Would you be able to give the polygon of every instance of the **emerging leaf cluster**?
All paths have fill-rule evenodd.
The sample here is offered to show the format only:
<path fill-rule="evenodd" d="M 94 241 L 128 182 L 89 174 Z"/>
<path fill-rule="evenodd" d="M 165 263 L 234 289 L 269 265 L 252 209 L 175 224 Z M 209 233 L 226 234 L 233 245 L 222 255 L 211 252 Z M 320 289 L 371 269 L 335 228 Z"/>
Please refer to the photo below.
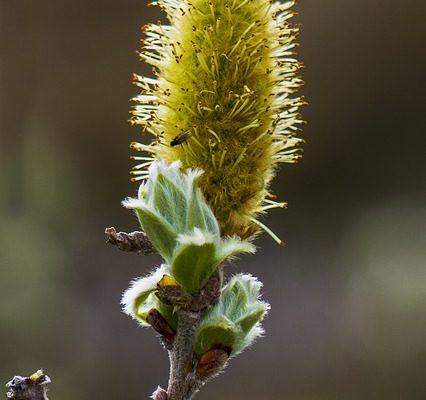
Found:
<path fill-rule="evenodd" d="M 122 203 L 127 207 L 134 209 L 144 230 L 160 255 L 164 258 L 174 279 L 189 293 L 195 293 L 201 289 L 215 270 L 228 258 L 234 254 L 254 251 L 253 245 L 236 237 L 221 237 L 218 223 L 213 213 L 205 201 L 197 184 L 199 178 L 201 174 L 201 170 L 188 170 L 184 173 L 179 172 L 180 162 L 177 161 L 169 165 L 163 162 L 157 162 L 151 165 L 149 171 L 150 175 L 148 180 L 140 186 L 138 199 L 128 199 Z"/>
<path fill-rule="evenodd" d="M 195 350 L 197 354 L 203 354 L 215 345 L 219 344 L 229 347 L 234 355 L 238 354 L 254 341 L 254 339 L 264 333 L 259 323 L 269 308 L 269 304 L 259 300 L 261 284 L 256 278 L 246 274 L 238 274 L 232 278 L 228 284 L 224 287 L 218 302 L 206 313 L 196 331 L 195 340 Z"/>
<path fill-rule="evenodd" d="M 191 298 L 197 296 L 224 261 L 235 254 L 254 251 L 254 245 L 237 237 L 221 237 L 219 227 L 216 219 L 203 197 L 197 183 L 202 171 L 193 170 L 179 171 L 180 163 L 167 164 L 163 162 L 156 162 L 151 165 L 149 179 L 140 187 L 138 199 L 126 199 L 124 205 L 135 210 L 142 227 L 166 263 L 147 276 L 135 280 L 123 296 L 124 311 L 135 318 L 144 326 L 151 326 L 154 309 L 156 324 L 161 316 L 166 321 L 167 329 L 177 327 L 177 318 L 174 306 L 164 301 L 158 293 L 160 287 L 174 288 L 181 298 Z M 223 289 L 219 283 L 217 299 L 214 304 L 203 311 L 194 336 L 194 353 L 200 357 L 216 346 L 228 349 L 229 355 L 239 353 L 262 333 L 259 323 L 268 309 L 268 304 L 259 300 L 260 283 L 254 278 L 248 275 L 236 275 Z"/>

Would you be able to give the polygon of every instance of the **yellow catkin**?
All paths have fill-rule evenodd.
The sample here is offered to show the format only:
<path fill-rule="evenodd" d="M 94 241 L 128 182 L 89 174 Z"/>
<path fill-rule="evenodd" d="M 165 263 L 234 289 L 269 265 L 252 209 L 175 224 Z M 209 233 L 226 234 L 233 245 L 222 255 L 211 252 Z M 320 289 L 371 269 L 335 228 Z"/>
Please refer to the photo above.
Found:
<path fill-rule="evenodd" d="M 142 126 L 154 139 L 147 145 L 132 143 L 132 148 L 149 153 L 144 157 L 132 157 L 141 162 L 131 172 L 135 180 L 145 179 L 147 168 L 153 159 L 170 162 L 180 159 L 184 168 L 195 167 L 205 170 L 200 180 L 201 189 L 219 221 L 223 235 L 238 235 L 243 238 L 251 238 L 263 225 L 255 218 L 269 208 L 285 206 L 272 200 L 269 191 L 269 185 L 279 163 L 295 163 L 300 156 L 298 146 L 303 141 L 295 136 L 302 121 L 297 109 L 305 102 L 295 94 L 302 82 L 298 75 L 300 64 L 293 56 L 298 28 L 290 22 L 294 1 L 274 2 L 263 0 L 161 0 L 156 2 L 166 13 L 171 25 L 152 24 L 145 27 L 145 42 L 140 54 L 143 61 L 153 66 L 154 78 L 135 76 L 135 83 L 142 88 L 141 94 L 135 98 L 137 104 L 133 111 L 132 122 Z"/>

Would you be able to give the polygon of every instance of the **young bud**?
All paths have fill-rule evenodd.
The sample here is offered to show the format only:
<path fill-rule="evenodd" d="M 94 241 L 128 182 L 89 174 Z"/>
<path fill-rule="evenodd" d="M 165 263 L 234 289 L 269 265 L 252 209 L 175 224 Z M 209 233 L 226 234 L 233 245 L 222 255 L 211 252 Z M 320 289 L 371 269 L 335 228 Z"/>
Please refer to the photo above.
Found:
<path fill-rule="evenodd" d="M 223 289 L 216 304 L 205 314 L 197 329 L 195 337 L 195 349 L 196 354 L 200 355 L 205 353 L 214 347 L 221 346 L 225 346 L 231 349 L 231 355 L 235 355 L 242 351 L 263 333 L 260 322 L 269 308 L 269 304 L 259 300 L 261 284 L 257 279 L 249 275 L 240 274 L 233 277 L 230 281 Z"/>
<path fill-rule="evenodd" d="M 161 302 L 156 295 L 157 285 L 163 277 L 169 271 L 167 265 L 163 264 L 156 270 L 146 277 L 135 279 L 124 293 L 122 299 L 123 311 L 138 321 L 143 326 L 152 326 L 153 316 L 152 310 L 156 310 L 167 322 L 170 327 L 175 328 L 176 326 L 176 316 L 174 315 L 172 307 Z"/>

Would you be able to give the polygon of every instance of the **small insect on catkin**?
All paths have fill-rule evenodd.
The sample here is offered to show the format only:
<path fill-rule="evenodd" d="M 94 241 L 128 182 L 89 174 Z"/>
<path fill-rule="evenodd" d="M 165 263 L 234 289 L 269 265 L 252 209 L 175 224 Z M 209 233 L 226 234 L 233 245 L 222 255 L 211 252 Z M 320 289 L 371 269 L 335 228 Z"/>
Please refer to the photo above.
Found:
<path fill-rule="evenodd" d="M 191 133 L 189 131 L 185 131 L 173 138 L 171 142 L 170 141 L 170 146 L 174 147 L 183 143 L 191 136 Z"/>
<path fill-rule="evenodd" d="M 154 78 L 135 76 L 135 82 L 143 91 L 137 96 L 132 120 L 155 138 L 162 137 L 162 142 L 154 139 L 150 145 L 132 143 L 134 149 L 149 153 L 143 157 L 133 157 L 141 162 L 132 172 L 135 181 L 147 178 L 147 168 L 154 159 L 169 162 L 180 160 L 183 168 L 199 168 L 205 171 L 200 180 L 200 188 L 219 221 L 222 235 L 238 235 L 243 238 L 253 237 L 261 227 L 279 240 L 257 217 L 269 209 L 286 205 L 273 200 L 269 187 L 279 163 L 295 163 L 300 157 L 299 144 L 303 141 L 296 137 L 302 119 L 298 110 L 305 100 L 295 94 L 302 83 L 297 73 L 301 66 L 294 56 L 298 27 L 292 23 L 294 1 L 272 2 L 268 0 L 158 0 L 157 3 L 166 13 L 171 25 L 152 24 L 145 27 L 145 40 L 140 57 L 154 68 Z"/>

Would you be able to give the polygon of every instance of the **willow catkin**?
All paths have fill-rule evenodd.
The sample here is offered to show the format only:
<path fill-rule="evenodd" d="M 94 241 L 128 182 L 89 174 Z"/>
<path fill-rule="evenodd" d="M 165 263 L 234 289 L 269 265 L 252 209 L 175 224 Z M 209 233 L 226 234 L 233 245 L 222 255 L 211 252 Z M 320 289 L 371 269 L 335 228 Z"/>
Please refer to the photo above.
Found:
<path fill-rule="evenodd" d="M 200 180 L 200 187 L 220 224 L 223 235 L 238 235 L 243 238 L 249 238 L 256 234 L 260 226 L 279 239 L 255 217 L 269 208 L 283 207 L 285 203 L 274 202 L 269 191 L 269 185 L 279 163 L 295 163 L 300 156 L 298 146 L 303 141 L 295 136 L 302 121 L 297 109 L 305 102 L 295 94 L 302 82 L 298 75 L 300 64 L 294 57 L 298 27 L 290 23 L 294 1 L 272 2 L 265 0 L 161 0 L 155 3 L 166 12 L 170 25 L 152 24 L 145 27 L 145 41 L 140 55 L 143 61 L 153 66 L 154 78 L 135 76 L 135 83 L 143 89 L 135 99 L 137 103 L 133 111 L 132 122 L 141 126 L 154 137 L 150 144 L 131 143 L 132 148 L 148 154 L 133 158 L 140 162 L 131 172 L 135 181 L 147 177 L 147 168 L 153 160 L 173 161 L 180 160 L 183 168 L 201 168 L 204 172 Z"/>

